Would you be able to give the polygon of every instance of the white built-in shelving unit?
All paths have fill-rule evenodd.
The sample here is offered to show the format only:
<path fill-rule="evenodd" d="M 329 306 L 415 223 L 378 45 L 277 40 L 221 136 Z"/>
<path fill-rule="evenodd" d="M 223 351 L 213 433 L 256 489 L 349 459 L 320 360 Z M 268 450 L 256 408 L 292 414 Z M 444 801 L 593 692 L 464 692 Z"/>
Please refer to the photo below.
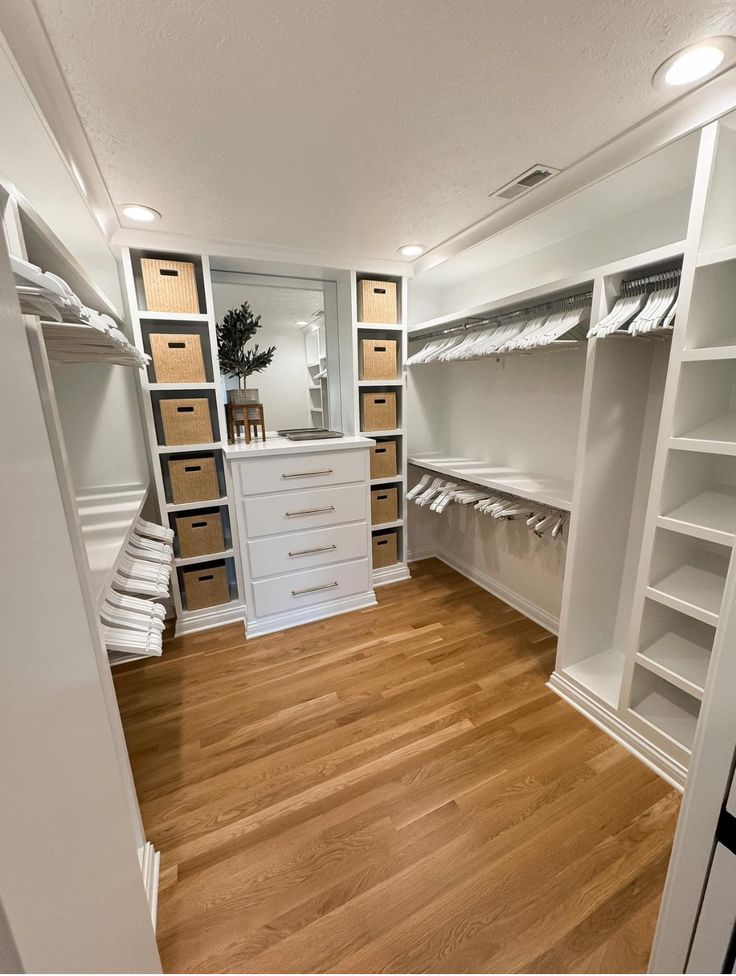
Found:
<path fill-rule="evenodd" d="M 391 441 L 396 444 L 397 472 L 393 476 L 371 480 L 371 487 L 389 486 L 397 489 L 399 517 L 391 522 L 372 526 L 372 532 L 396 530 L 398 562 L 392 566 L 375 569 L 373 575 L 374 587 L 408 578 L 406 530 L 404 512 L 407 472 L 407 453 L 404 423 L 405 413 L 408 304 L 408 291 L 406 278 L 358 271 L 351 273 L 353 375 L 355 379 L 354 408 L 354 429 L 381 443 Z M 357 296 L 358 282 L 364 279 L 384 279 L 395 283 L 397 292 L 398 322 L 384 323 L 366 323 L 360 321 Z M 397 374 L 394 380 L 372 380 L 362 378 L 360 344 L 362 339 L 385 339 L 397 342 Z M 361 394 L 370 391 L 378 392 L 382 390 L 395 393 L 397 402 L 397 428 L 385 430 L 364 430 L 361 409 Z"/>
<path fill-rule="evenodd" d="M 159 510 L 163 523 L 176 531 L 176 517 L 190 513 L 219 512 L 221 516 L 225 546 L 221 551 L 195 557 L 181 557 L 175 537 L 175 556 L 172 571 L 172 593 L 175 605 L 177 634 L 198 631 L 243 618 L 242 574 L 239 556 L 230 471 L 223 454 L 226 438 L 225 411 L 219 369 L 209 260 L 207 255 L 153 252 L 126 248 L 123 253 L 124 275 L 136 345 L 143 352 L 150 353 L 150 335 L 158 333 L 198 335 L 205 368 L 206 381 L 197 383 L 157 383 L 154 364 L 140 375 L 149 447 Z M 200 311 L 195 313 L 147 311 L 140 263 L 141 257 L 157 257 L 193 263 Z M 166 398 L 185 398 L 194 396 L 205 397 L 208 401 L 213 441 L 173 446 L 165 443 L 160 417 L 160 401 Z M 176 504 L 173 500 L 168 464 L 169 459 L 205 458 L 215 460 L 219 493 L 210 500 Z M 181 572 L 191 566 L 226 568 L 230 598 L 227 602 L 202 609 L 188 609 Z"/>

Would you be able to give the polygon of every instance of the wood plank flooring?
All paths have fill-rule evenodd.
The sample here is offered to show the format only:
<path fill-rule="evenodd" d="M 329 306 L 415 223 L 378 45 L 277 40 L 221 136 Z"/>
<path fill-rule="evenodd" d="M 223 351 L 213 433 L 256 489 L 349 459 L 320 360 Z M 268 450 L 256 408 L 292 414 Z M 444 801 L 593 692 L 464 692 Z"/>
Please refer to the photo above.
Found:
<path fill-rule="evenodd" d="M 678 809 L 679 795 L 544 686 L 554 660 L 555 637 L 434 559 L 412 565 L 413 580 L 377 590 L 380 606 L 245 643 L 241 624 L 169 641 L 161 659 L 116 670 L 115 680 L 148 838 L 163 853 L 158 936 L 165 969 L 180 972 L 645 972 Z"/>

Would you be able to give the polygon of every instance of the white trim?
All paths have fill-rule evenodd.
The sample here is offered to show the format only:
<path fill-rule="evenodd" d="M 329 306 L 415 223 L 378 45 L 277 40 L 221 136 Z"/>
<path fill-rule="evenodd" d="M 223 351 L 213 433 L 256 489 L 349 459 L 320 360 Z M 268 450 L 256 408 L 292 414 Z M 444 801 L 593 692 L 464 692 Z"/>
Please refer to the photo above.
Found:
<path fill-rule="evenodd" d="M 335 600 L 329 603 L 277 614 L 249 621 L 246 628 L 246 638 L 250 639 L 296 626 L 324 619 L 348 612 L 373 606 L 377 603 L 374 592 L 370 590 L 364 593 Z"/>
<path fill-rule="evenodd" d="M 402 562 L 384 568 L 374 569 L 373 574 L 373 586 L 377 587 L 393 583 L 410 579 L 411 575 L 407 565 Z"/>
<path fill-rule="evenodd" d="M 160 872 L 160 854 L 151 842 L 146 841 L 143 847 L 139 852 L 139 857 L 145 890 L 149 905 L 154 933 L 156 929 L 158 901 L 158 892 Z"/>
<path fill-rule="evenodd" d="M 617 715 L 596 699 L 585 693 L 568 679 L 563 673 L 555 670 L 548 681 L 547 687 L 630 752 L 650 769 L 679 791 L 683 791 L 687 774 L 687 770 L 622 721 Z"/>
<path fill-rule="evenodd" d="M 427 559 L 437 557 L 436 548 L 430 545 L 419 547 L 407 551 L 407 561 L 408 563 L 421 561 Z"/>
<path fill-rule="evenodd" d="M 202 611 L 195 611 L 196 616 L 177 617 L 175 632 L 176 637 L 198 632 L 239 621 L 245 621 L 245 605 L 241 602 L 234 604 L 227 604 L 223 606 L 215 606 Z"/>

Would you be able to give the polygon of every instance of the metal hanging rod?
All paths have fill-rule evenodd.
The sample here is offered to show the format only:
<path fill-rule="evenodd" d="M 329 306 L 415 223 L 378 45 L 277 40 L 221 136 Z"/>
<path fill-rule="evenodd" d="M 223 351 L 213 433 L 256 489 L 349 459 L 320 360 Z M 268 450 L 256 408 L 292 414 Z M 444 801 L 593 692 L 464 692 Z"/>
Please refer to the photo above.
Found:
<path fill-rule="evenodd" d="M 681 267 L 677 267 L 627 280 L 624 280 L 621 285 L 621 296 L 628 296 L 642 293 L 651 290 L 669 287 L 678 283 L 681 276 Z"/>
<path fill-rule="evenodd" d="M 530 306 L 493 316 L 478 318 L 468 318 L 463 323 L 442 327 L 414 336 L 409 336 L 410 340 L 427 340 L 433 338 L 461 333 L 468 333 L 484 329 L 500 327 L 515 320 L 536 318 L 578 307 L 592 302 L 592 289 L 584 292 L 555 299 L 536 305 Z"/>

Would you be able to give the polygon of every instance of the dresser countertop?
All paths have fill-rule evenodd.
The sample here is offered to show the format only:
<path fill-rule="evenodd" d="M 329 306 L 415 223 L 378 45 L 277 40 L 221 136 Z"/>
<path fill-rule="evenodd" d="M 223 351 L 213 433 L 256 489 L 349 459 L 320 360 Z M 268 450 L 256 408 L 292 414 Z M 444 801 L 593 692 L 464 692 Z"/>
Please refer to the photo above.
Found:
<path fill-rule="evenodd" d="M 254 440 L 248 445 L 243 440 L 233 444 L 227 444 L 224 448 L 225 455 L 232 461 L 272 455 L 291 454 L 359 449 L 371 446 L 375 442 L 367 437 L 356 435 L 339 438 L 329 438 L 307 441 L 291 441 L 284 437 L 268 434 L 266 441 Z"/>

